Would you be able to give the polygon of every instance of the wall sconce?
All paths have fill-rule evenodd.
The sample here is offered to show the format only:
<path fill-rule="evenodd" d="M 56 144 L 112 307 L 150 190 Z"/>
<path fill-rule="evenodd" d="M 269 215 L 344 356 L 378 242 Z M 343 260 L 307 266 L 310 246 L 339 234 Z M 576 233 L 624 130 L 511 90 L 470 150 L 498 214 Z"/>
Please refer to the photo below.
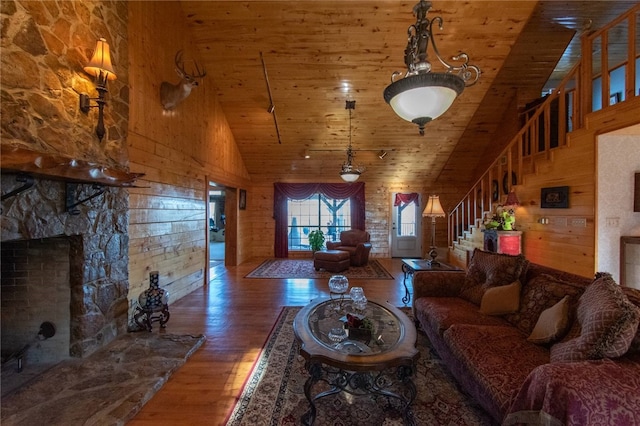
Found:
<path fill-rule="evenodd" d="M 109 45 L 104 38 L 100 38 L 97 43 L 93 56 L 90 61 L 84 68 L 85 72 L 95 77 L 96 81 L 96 89 L 98 92 L 98 98 L 91 98 L 86 94 L 80 94 L 80 110 L 85 114 L 89 112 L 90 108 L 98 107 L 98 122 L 96 126 L 96 133 L 101 142 L 105 134 L 104 119 L 104 114 L 103 110 L 106 103 L 105 97 L 107 92 L 107 81 L 116 79 L 117 77 L 114 71 L 111 61 Z M 92 100 L 96 102 L 96 105 L 91 105 Z"/>
<path fill-rule="evenodd" d="M 382 160 L 383 159 L 387 156 L 387 151 L 382 150 L 378 152 L 378 158 Z"/>

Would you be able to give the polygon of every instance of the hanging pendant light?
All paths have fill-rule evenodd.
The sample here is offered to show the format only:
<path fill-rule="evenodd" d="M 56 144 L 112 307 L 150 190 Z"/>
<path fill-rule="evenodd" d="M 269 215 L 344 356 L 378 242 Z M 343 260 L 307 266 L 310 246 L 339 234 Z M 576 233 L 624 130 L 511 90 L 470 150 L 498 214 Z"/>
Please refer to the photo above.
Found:
<path fill-rule="evenodd" d="M 353 164 L 354 159 L 355 155 L 352 149 L 352 129 L 351 122 L 352 112 L 355 108 L 355 101 L 348 101 L 347 99 L 345 109 L 349 109 L 349 144 L 347 150 L 347 160 L 342 166 L 340 173 L 342 179 L 347 182 L 353 182 L 357 181 L 364 169 Z"/>
<path fill-rule="evenodd" d="M 466 86 L 470 86 L 476 83 L 481 72 L 477 66 L 468 64 L 468 54 L 462 53 L 453 57 L 453 61 L 462 61 L 460 65 L 451 65 L 441 57 L 436 45 L 432 29 L 433 25 L 436 21 L 442 31 L 444 21 L 439 16 L 430 21 L 426 16 L 431 6 L 431 1 L 420 0 L 413 8 L 413 12 L 417 19 L 415 23 L 408 28 L 408 40 L 405 52 L 405 62 L 407 69 L 403 79 L 395 80 L 402 72 L 393 72 L 391 79 L 392 83 L 384 90 L 384 99 L 399 117 L 418 125 L 420 134 L 424 136 L 424 126 L 446 112 L 459 94 L 461 94 Z M 434 52 L 438 60 L 446 69 L 444 73 L 431 72 L 432 66 L 428 59 L 427 49 L 430 41 L 433 46 Z"/>

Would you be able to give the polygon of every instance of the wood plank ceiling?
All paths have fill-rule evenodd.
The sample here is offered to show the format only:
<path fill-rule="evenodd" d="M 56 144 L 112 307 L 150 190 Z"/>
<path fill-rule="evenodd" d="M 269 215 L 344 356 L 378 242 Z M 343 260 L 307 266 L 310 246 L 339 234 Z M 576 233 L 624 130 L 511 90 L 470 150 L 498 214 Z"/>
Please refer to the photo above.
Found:
<path fill-rule="evenodd" d="M 361 178 L 364 182 L 415 183 L 428 187 L 439 180 L 459 184 L 461 189 L 477 178 L 479 163 L 487 156 L 495 155 L 506 141 L 495 142 L 506 108 L 519 106 L 538 97 L 570 41 L 575 40 L 554 77 L 556 81 L 576 62 L 579 55 L 575 34 L 589 27 L 597 29 L 630 8 L 634 1 L 434 1 L 429 17 L 443 16 L 444 29 L 435 33 L 439 50 L 446 59 L 464 50 L 482 71 L 480 81 L 462 93 L 447 113 L 426 126 L 426 136 L 419 136 L 417 126 L 399 119 L 384 101 L 382 94 L 394 70 L 404 71 L 403 57 L 408 26 L 416 22 L 411 10 L 416 2 L 347 0 L 335 1 L 309 1 L 181 1 L 182 7 L 201 59 L 209 72 L 203 84 L 213 84 L 248 170 L 254 180 L 299 182 L 340 181 L 338 173 L 345 159 L 349 136 L 349 115 L 344 105 L 347 99 L 357 101 L 352 117 L 352 143 L 356 152 L 355 163 L 367 167 Z M 270 101 L 260 54 L 267 70 L 280 137 L 279 141 L 273 117 L 268 111 Z M 378 158 L 379 150 L 389 153 L 382 159 Z"/>

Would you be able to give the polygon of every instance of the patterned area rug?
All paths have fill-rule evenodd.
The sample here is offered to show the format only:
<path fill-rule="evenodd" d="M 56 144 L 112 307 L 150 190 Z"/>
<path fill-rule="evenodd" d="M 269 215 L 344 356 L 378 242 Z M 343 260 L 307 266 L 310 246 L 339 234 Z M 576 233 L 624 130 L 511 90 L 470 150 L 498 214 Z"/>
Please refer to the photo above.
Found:
<path fill-rule="evenodd" d="M 244 278 L 263 278 L 267 279 L 282 278 L 327 279 L 336 274 L 332 272 L 328 272 L 323 269 L 316 271 L 313 265 L 313 260 L 309 259 L 269 259 L 264 262 Z M 352 267 L 340 273 L 348 278 L 361 279 L 393 279 L 393 277 L 377 260 L 371 259 L 366 266 L 358 267 Z"/>
<path fill-rule="evenodd" d="M 309 407 L 303 388 L 308 375 L 304 367 L 304 360 L 299 354 L 292 328 L 293 320 L 300 307 L 285 307 L 263 349 L 227 422 L 227 426 L 299 425 L 301 417 Z M 432 349 L 426 336 L 419 332 L 417 345 L 420 355 L 414 380 L 418 390 L 418 395 L 411 408 L 415 425 L 493 425 L 492 419 L 468 397 L 460 391 L 444 365 Z M 381 426 L 402 425 L 403 421 L 399 412 L 382 401 L 366 396 L 354 397 L 343 392 L 317 401 L 318 412 L 315 424 L 326 426 Z"/>

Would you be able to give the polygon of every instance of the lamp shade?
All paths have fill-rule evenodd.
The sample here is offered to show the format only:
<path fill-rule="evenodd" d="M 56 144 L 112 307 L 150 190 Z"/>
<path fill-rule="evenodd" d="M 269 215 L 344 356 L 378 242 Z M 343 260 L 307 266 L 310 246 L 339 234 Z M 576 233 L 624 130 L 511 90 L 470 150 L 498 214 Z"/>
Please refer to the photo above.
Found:
<path fill-rule="evenodd" d="M 514 206 L 514 207 L 519 205 L 519 201 L 517 197 L 517 196 L 513 190 L 512 190 L 508 193 L 507 198 L 505 204 L 505 206 Z"/>
<path fill-rule="evenodd" d="M 444 217 L 445 213 L 440 203 L 439 196 L 435 195 L 431 195 L 424 210 L 422 214 L 423 217 L 433 217 L 431 218 L 440 217 Z"/>
<path fill-rule="evenodd" d="M 111 63 L 110 48 L 108 44 L 104 38 L 100 38 L 97 43 L 93 56 L 88 64 L 84 68 L 85 72 L 98 78 L 102 72 L 104 80 L 114 80 L 117 78 L 112 63 Z"/>

